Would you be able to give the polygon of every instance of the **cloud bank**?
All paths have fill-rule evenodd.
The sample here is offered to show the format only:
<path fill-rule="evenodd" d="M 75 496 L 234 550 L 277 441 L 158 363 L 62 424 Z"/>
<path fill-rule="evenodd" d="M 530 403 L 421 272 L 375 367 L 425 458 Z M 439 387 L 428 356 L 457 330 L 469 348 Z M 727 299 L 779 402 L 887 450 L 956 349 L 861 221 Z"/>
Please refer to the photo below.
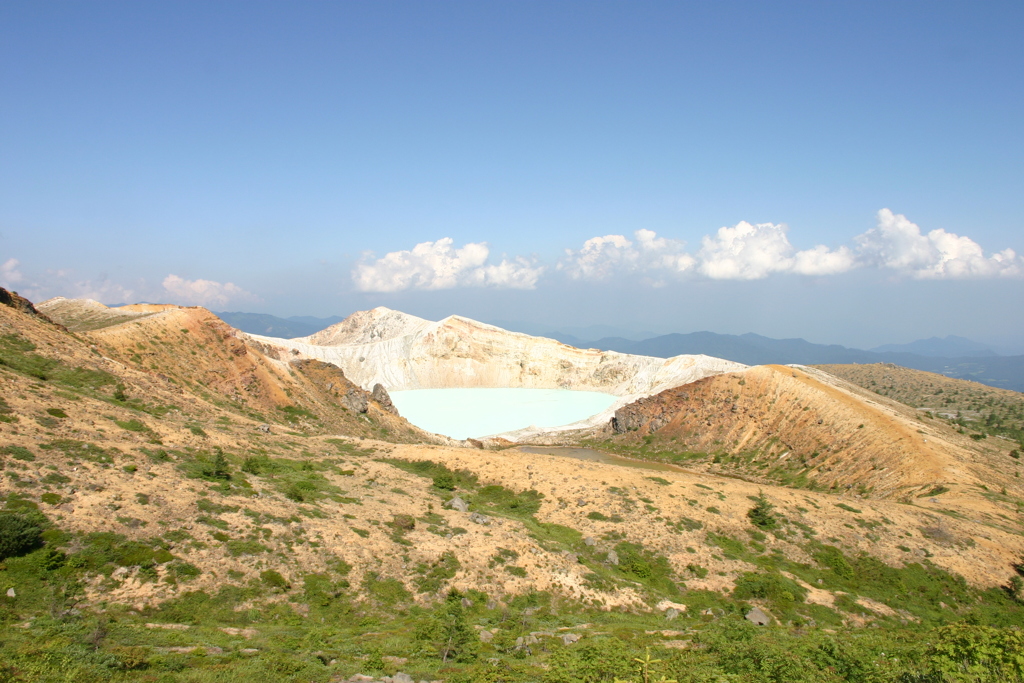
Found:
<path fill-rule="evenodd" d="M 859 254 L 864 264 L 903 272 L 919 279 L 1021 277 L 1024 273 L 1024 262 L 1013 250 L 1008 248 L 986 257 L 981 246 L 969 238 L 937 229 L 924 235 L 919 227 L 900 214 L 895 214 L 887 208 L 878 212 L 878 223 L 876 227 L 855 238 Z"/>
<path fill-rule="evenodd" d="M 693 255 L 687 253 L 682 242 L 658 237 L 650 230 L 636 231 L 634 242 L 621 235 L 607 235 L 588 239 L 578 251 L 568 250 L 557 268 L 573 279 L 594 281 L 636 273 L 693 277 L 700 276 L 717 280 L 758 280 L 777 273 L 817 276 L 837 275 L 858 268 L 876 268 L 919 279 L 974 279 L 1024 276 L 1024 261 L 1011 248 L 986 256 L 981 246 L 969 238 L 937 229 L 925 234 L 904 216 L 883 208 L 878 214 L 876 227 L 854 238 L 852 246 L 841 246 L 834 249 L 821 245 L 798 252 L 789 241 L 786 226 L 781 224 L 740 222 L 735 227 L 722 227 L 715 234 L 702 237 L 700 249 Z"/>
<path fill-rule="evenodd" d="M 356 290 L 366 292 L 396 292 L 410 289 L 437 290 L 466 286 L 482 286 L 517 289 L 534 289 L 544 268 L 523 257 L 512 259 L 503 258 L 499 264 L 488 264 L 489 249 L 486 243 L 469 243 L 460 248 L 454 248 L 452 238 L 443 238 L 436 241 L 417 244 L 412 250 L 390 252 L 377 260 L 369 253 L 353 270 L 352 277 Z"/>

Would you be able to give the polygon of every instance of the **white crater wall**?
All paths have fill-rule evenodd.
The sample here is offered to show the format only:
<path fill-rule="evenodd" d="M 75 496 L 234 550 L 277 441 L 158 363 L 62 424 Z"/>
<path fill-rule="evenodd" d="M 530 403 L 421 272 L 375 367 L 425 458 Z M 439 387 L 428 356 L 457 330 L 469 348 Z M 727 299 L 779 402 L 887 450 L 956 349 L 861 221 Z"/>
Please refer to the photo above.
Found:
<path fill-rule="evenodd" d="M 385 308 L 355 313 L 346 320 L 309 337 L 289 340 L 245 334 L 281 358 L 311 357 L 339 366 L 350 380 L 368 390 L 378 382 L 390 391 L 453 388 L 511 388 L 562 389 L 608 393 L 621 398 L 608 410 L 586 422 L 607 421 L 616 408 L 642 397 L 709 376 L 747 368 L 742 364 L 702 355 L 684 355 L 667 359 L 572 347 L 554 340 L 516 333 L 455 315 L 434 323 Z"/>

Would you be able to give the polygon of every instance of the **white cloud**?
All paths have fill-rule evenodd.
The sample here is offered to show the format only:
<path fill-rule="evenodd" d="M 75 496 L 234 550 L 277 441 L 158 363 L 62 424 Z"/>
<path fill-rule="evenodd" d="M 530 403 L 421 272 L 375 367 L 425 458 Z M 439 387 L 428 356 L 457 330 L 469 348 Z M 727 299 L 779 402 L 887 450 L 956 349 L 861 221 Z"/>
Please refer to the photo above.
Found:
<path fill-rule="evenodd" d="M 791 272 L 802 275 L 815 276 L 831 275 L 842 273 L 857 267 L 856 256 L 852 250 L 844 245 L 833 251 L 822 245 L 818 245 L 814 248 L 798 252 L 793 257 Z"/>
<path fill-rule="evenodd" d="M 105 274 L 95 279 L 79 279 L 75 277 L 75 270 L 69 269 L 47 270 L 39 281 L 23 277 L 16 269 L 19 264 L 15 259 L 10 259 L 0 267 L 0 279 L 3 279 L 9 270 L 13 270 L 16 282 L 21 282 L 21 293 L 35 302 L 40 302 L 54 296 L 61 296 L 72 298 L 92 299 L 105 304 L 110 304 L 130 302 L 135 291 L 109 279 Z"/>
<path fill-rule="evenodd" d="M 807 275 L 822 275 L 842 272 L 854 267 L 854 254 L 846 247 L 833 251 L 821 246 L 797 253 L 787 239 L 785 226 L 768 223 L 753 225 L 743 221 L 734 227 L 725 227 L 702 239 L 702 247 L 695 256 L 687 253 L 683 242 L 659 237 L 651 230 L 637 230 L 634 242 L 621 235 L 609 235 L 588 239 L 579 251 L 566 250 L 567 255 L 558 267 L 574 279 L 602 280 L 615 275 L 627 273 L 644 274 L 649 284 L 660 285 L 665 284 L 664 275 L 696 273 L 714 279 L 759 279 L 775 272 L 790 272 Z"/>
<path fill-rule="evenodd" d="M 713 279 L 733 279 L 746 280 L 761 279 L 775 272 L 787 272 L 805 275 L 826 275 L 844 272 L 856 266 L 853 253 L 845 246 L 833 251 L 822 245 L 806 250 L 797 252 L 788 239 L 786 225 L 767 223 L 753 225 L 744 221 L 731 228 L 721 227 L 714 236 L 705 236 L 702 240 L 702 247 L 698 254 L 700 261 L 699 272 Z"/>
<path fill-rule="evenodd" d="M 565 271 L 572 279 L 601 280 L 616 274 L 635 272 L 659 275 L 684 273 L 693 267 L 695 259 L 685 252 L 685 242 L 658 237 L 654 231 L 642 229 L 634 233 L 635 243 L 621 235 L 609 235 L 587 239 L 579 251 L 566 250 L 566 256 L 558 265 L 558 269 Z"/>
<path fill-rule="evenodd" d="M 84 280 L 76 281 L 64 286 L 63 291 L 69 292 L 69 298 L 86 298 L 95 300 L 105 304 L 131 303 L 134 291 L 104 277 L 97 280 Z"/>
<path fill-rule="evenodd" d="M 699 271 L 704 275 L 713 279 L 739 279 L 746 280 L 763 278 L 773 272 L 789 270 L 793 264 L 791 256 L 793 249 L 786 236 L 784 226 L 767 223 L 753 225 L 744 221 L 731 228 L 721 227 L 714 236 L 705 236 L 702 240 L 702 247 L 698 254 L 700 261 Z"/>
<path fill-rule="evenodd" d="M 488 264 L 489 249 L 486 243 L 469 243 L 455 250 L 452 238 L 443 238 L 433 242 L 418 243 L 412 250 L 391 252 L 376 260 L 370 254 L 354 268 L 352 276 L 357 290 L 367 292 L 393 292 L 411 289 L 437 290 L 465 286 L 489 286 L 501 288 L 534 289 L 544 268 L 525 258 L 519 256 L 513 260 L 503 259 L 499 264 Z"/>
<path fill-rule="evenodd" d="M 16 258 L 10 258 L 0 265 L 0 286 L 10 289 L 20 282 L 24 280 L 22 273 L 18 270 L 19 262 Z"/>
<path fill-rule="evenodd" d="M 253 301 L 258 299 L 253 294 L 232 283 L 221 283 L 203 279 L 187 280 L 170 273 L 162 282 L 163 289 L 174 299 L 176 303 L 206 306 L 223 306 L 233 300 Z"/>
<path fill-rule="evenodd" d="M 1024 276 L 1024 261 L 1009 247 L 986 258 L 982 247 L 966 236 L 961 236 L 938 229 L 922 234 L 920 228 L 901 214 L 894 214 L 890 209 L 882 209 L 878 214 L 878 225 L 855 238 L 861 259 L 867 264 L 901 271 L 922 279 L 1016 277 Z"/>

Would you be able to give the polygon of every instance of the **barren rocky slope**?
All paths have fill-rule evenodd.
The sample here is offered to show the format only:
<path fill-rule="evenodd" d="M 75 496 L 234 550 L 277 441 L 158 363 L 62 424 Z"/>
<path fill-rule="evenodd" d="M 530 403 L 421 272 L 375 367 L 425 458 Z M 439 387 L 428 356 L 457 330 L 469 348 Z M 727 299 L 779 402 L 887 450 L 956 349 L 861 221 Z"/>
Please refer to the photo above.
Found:
<path fill-rule="evenodd" d="M 147 316 L 95 330 L 83 341 L 33 317 L 0 307 L 3 338 L 29 340 L 37 353 L 109 378 L 88 390 L 27 376 L 1 366 L 10 421 L 1 426 L 3 443 L 32 454 L 26 461 L 5 455 L 7 489 L 35 499 L 47 491 L 58 495 L 52 509 L 71 530 L 87 532 L 113 528 L 131 538 L 154 539 L 184 520 L 186 534 L 170 544 L 203 570 L 194 586 L 221 584 L 226 572 L 247 579 L 269 566 L 296 580 L 304 572 L 327 570 L 339 558 L 353 567 L 353 578 L 377 571 L 418 593 L 415 567 L 454 552 L 461 568 L 450 577 L 452 585 L 504 596 L 535 587 L 611 604 L 639 604 L 644 594 L 623 577 L 588 578 L 598 567 L 612 568 L 606 554 L 625 538 L 668 558 L 674 576 L 691 586 L 723 590 L 752 564 L 723 556 L 708 534 L 742 538 L 751 496 L 762 490 L 790 520 L 853 551 L 866 550 L 890 563 L 923 556 L 984 586 L 1004 581 L 1010 561 L 1023 549 L 1016 506 L 1024 491 L 1010 473 L 1017 463 L 910 417 L 897 403 L 859 396 L 838 380 L 803 368 L 761 367 L 702 379 L 621 409 L 615 419 L 621 433 L 606 432 L 612 446 L 639 441 L 653 458 L 680 447 L 732 454 L 755 453 L 747 462 L 753 475 L 799 462 L 804 479 L 841 492 L 845 497 L 711 476 L 729 463 L 706 462 L 707 472 L 679 470 L 651 478 L 650 472 L 512 450 L 492 451 L 352 440 L 356 437 L 425 438 L 364 396 L 365 414 L 338 406 L 351 387 L 337 369 L 311 361 L 287 362 L 270 359 L 204 309 L 164 307 Z M 536 522 L 559 524 L 579 534 L 555 542 L 517 519 L 494 517 L 486 524 L 475 524 L 467 513 L 441 508 L 447 492 L 377 457 L 433 461 L 519 495 L 537 491 Z M 136 601 L 167 598 L 178 586 L 137 580 L 131 570 L 113 584 L 98 576 L 95 590 Z M 515 551 L 526 574 L 523 578 L 494 569 L 492 558 L 498 547 Z M 799 534 L 764 541 L 790 557 L 804 557 Z M 201 475 L 217 448 L 227 455 L 228 479 Z M 393 524 L 403 514 L 416 519 L 404 532 Z M 926 498 L 915 497 L 937 486 L 952 489 Z M 129 398 L 112 398 L 118 382 Z M 836 502 L 856 500 L 857 513 Z M 476 509 L 490 510 L 482 497 Z"/>
<path fill-rule="evenodd" d="M 104 312 L 98 305 L 67 302 L 42 308 L 78 333 L 35 313 L 29 303 L 9 297 L 0 308 L 0 494 L 6 519 L 42 512 L 52 525 L 40 550 L 0 563 L 6 595 L 0 597 L 0 617 L 21 624 L 17 643 L 65 632 L 90 609 L 128 646 L 105 647 L 120 672 L 142 660 L 163 667 L 245 667 L 276 680 L 346 680 L 353 671 L 437 670 L 438 657 L 418 634 L 454 604 L 478 621 L 468 632 L 492 661 L 487 675 L 527 659 L 538 673 L 578 639 L 599 644 L 604 620 L 641 620 L 614 632 L 634 642 L 689 653 L 680 628 L 742 618 L 754 605 L 780 623 L 809 627 L 936 625 L 965 620 L 1018 624 L 1023 608 L 1002 590 L 1024 550 L 1023 493 L 1015 461 L 991 439 L 976 442 L 910 409 L 814 369 L 773 366 L 735 369 L 663 391 L 618 409 L 614 423 L 574 435 L 633 457 L 677 463 L 656 471 L 511 448 L 481 449 L 434 443 L 345 376 L 342 369 L 236 332 L 204 309 L 148 306 Z M 483 335 L 488 353 L 472 348 L 477 329 L 456 346 L 459 359 L 483 359 L 509 341 L 500 331 Z M 537 605 L 544 605 L 549 630 L 530 631 Z M 427 324 L 441 338 L 469 321 Z M 94 653 L 105 632 L 99 626 L 83 635 Z M 391 330 L 409 331 L 409 320 L 395 314 Z M 18 650 L 18 662 L 32 664 L 31 647 Z M 308 668 L 286 663 L 300 652 Z M 348 338 L 374 337 L 352 326 Z"/>

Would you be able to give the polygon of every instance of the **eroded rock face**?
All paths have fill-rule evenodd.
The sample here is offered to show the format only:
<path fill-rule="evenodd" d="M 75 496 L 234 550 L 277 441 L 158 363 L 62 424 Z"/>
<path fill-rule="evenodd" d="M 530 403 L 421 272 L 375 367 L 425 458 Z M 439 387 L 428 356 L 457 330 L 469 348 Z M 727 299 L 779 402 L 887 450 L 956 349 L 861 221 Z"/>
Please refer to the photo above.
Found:
<path fill-rule="evenodd" d="M 356 313 L 338 324 L 309 337 L 290 340 L 245 334 L 269 354 L 317 359 L 340 367 L 349 380 L 366 389 L 373 387 L 374 398 L 387 411 L 391 401 L 387 391 L 451 388 L 514 388 L 561 389 L 607 393 L 621 398 L 608 410 L 572 427 L 583 427 L 607 424 L 614 410 L 636 399 L 712 375 L 744 369 L 744 365 L 706 356 L 679 356 L 667 359 L 572 347 L 554 340 L 511 332 L 455 315 L 435 323 L 385 308 Z M 507 435 L 516 440 L 533 435 L 524 430 Z"/>
<path fill-rule="evenodd" d="M 45 320 L 49 322 L 54 322 L 48 317 L 42 313 L 35 307 L 31 301 L 21 296 L 16 292 L 10 291 L 0 286 L 0 304 L 7 306 L 16 310 Z"/>
<path fill-rule="evenodd" d="M 367 389 L 379 383 L 391 391 L 402 390 L 462 387 L 538 388 L 597 391 L 620 396 L 645 395 L 713 374 L 744 368 L 739 364 L 706 356 L 681 356 L 665 359 L 572 347 L 550 339 L 511 332 L 454 315 L 436 323 L 380 308 L 354 314 L 344 321 L 308 338 L 289 340 L 249 335 L 262 342 L 338 365 L 350 380 Z"/>
<path fill-rule="evenodd" d="M 398 415 L 397 409 L 393 404 L 391 399 L 386 389 L 379 382 L 373 386 L 371 396 L 381 407 L 383 409 L 393 414 Z"/>

